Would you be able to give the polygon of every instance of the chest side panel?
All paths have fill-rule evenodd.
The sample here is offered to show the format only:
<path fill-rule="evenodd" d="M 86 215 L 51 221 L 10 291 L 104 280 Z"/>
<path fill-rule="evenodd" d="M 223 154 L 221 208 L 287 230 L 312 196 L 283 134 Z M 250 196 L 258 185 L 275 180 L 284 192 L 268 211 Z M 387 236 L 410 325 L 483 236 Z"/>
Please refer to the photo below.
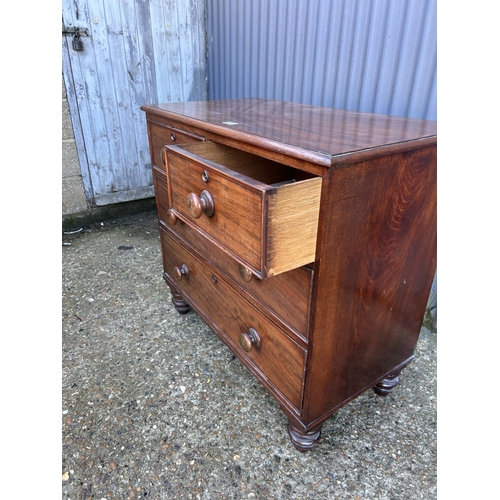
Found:
<path fill-rule="evenodd" d="M 413 355 L 436 265 L 436 148 L 426 148 L 331 170 L 320 232 L 321 243 L 316 268 L 315 302 L 313 308 L 312 346 L 308 366 L 309 422 L 342 404 L 372 385 L 390 370 Z"/>

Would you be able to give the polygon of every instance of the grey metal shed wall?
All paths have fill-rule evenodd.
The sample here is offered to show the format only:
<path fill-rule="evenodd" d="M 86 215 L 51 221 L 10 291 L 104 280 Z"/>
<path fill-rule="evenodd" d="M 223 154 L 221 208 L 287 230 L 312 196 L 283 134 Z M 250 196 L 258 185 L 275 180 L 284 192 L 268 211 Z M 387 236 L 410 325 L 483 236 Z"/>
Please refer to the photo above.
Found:
<path fill-rule="evenodd" d="M 209 95 L 211 99 L 246 97 L 262 97 L 332 107 L 436 120 L 436 0 L 250 0 L 243 2 L 231 0 L 207 0 L 208 61 Z"/>

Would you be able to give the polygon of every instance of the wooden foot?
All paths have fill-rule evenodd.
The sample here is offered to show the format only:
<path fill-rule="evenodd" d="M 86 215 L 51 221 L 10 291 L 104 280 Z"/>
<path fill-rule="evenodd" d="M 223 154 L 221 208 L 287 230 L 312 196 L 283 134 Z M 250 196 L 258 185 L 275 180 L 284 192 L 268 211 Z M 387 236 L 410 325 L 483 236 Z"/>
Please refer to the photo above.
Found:
<path fill-rule="evenodd" d="M 306 432 L 296 427 L 289 422 L 288 429 L 289 435 L 292 442 L 295 448 L 301 452 L 305 452 L 311 450 L 315 446 L 321 435 L 321 429 L 322 425 L 311 430 Z"/>
<path fill-rule="evenodd" d="M 379 382 L 373 387 L 374 392 L 378 395 L 384 397 L 391 393 L 398 384 L 400 380 L 399 376 L 400 372 L 390 374 Z"/>
<path fill-rule="evenodd" d="M 172 298 L 172 302 L 176 310 L 181 314 L 186 314 L 190 311 L 191 307 L 190 306 L 183 298 L 177 290 L 171 286 L 169 286 L 171 292 Z"/>

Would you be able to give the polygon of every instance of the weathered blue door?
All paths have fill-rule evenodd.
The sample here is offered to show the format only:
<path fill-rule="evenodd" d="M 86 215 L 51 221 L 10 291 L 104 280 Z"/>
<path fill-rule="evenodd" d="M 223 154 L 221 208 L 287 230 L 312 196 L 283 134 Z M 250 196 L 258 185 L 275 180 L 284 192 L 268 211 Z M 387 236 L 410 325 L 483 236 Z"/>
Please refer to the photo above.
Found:
<path fill-rule="evenodd" d="M 104 205 L 153 196 L 151 169 L 145 121 L 140 106 L 146 103 L 205 99 L 207 95 L 205 23 L 205 0 L 62 0 L 63 44 L 63 72 L 86 196 L 91 205 Z M 77 27 L 81 30 L 80 42 L 72 36 Z"/>

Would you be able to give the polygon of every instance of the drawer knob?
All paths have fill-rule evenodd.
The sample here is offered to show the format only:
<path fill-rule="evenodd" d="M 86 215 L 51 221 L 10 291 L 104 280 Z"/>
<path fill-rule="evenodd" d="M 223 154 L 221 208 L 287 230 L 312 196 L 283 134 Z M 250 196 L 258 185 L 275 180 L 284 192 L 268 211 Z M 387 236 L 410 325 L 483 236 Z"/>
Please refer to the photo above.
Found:
<path fill-rule="evenodd" d="M 249 282 L 251 281 L 253 276 L 251 270 L 246 267 L 240 264 L 238 267 L 238 270 L 241 277 L 245 282 Z"/>
<path fill-rule="evenodd" d="M 176 136 L 174 132 L 172 132 L 170 137 L 171 141 L 175 141 L 176 140 Z"/>
<path fill-rule="evenodd" d="M 211 217 L 214 212 L 214 201 L 212 195 L 204 189 L 199 197 L 194 193 L 190 193 L 187 197 L 186 203 L 189 212 L 192 217 L 196 219 L 201 217 L 204 212 L 206 216 Z"/>
<path fill-rule="evenodd" d="M 251 351 L 254 346 L 257 349 L 259 349 L 261 345 L 261 339 L 259 333 L 253 328 L 249 328 L 248 332 L 244 332 L 240 333 L 239 338 L 239 342 L 242 349 L 247 352 Z"/>
<path fill-rule="evenodd" d="M 166 216 L 167 222 L 170 226 L 174 226 L 177 222 L 177 217 L 173 211 L 171 210 L 173 209 L 169 209 L 167 212 Z"/>
<path fill-rule="evenodd" d="M 175 279 L 179 280 L 180 282 L 183 278 L 186 279 L 189 277 L 189 270 L 186 264 L 182 264 L 180 268 L 176 266 L 173 271 Z"/>

